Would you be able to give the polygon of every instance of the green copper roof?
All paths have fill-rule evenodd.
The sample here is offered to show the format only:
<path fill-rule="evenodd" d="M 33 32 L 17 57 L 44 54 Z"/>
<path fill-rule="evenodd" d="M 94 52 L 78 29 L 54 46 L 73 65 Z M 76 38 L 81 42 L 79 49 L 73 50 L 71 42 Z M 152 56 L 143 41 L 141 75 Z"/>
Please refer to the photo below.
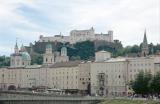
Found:
<path fill-rule="evenodd" d="M 51 44 L 47 44 L 46 47 L 47 48 L 52 48 L 52 45 Z"/>
<path fill-rule="evenodd" d="M 22 52 L 21 54 L 22 56 L 22 60 L 31 60 L 31 59 L 30 55 L 26 52 Z"/>

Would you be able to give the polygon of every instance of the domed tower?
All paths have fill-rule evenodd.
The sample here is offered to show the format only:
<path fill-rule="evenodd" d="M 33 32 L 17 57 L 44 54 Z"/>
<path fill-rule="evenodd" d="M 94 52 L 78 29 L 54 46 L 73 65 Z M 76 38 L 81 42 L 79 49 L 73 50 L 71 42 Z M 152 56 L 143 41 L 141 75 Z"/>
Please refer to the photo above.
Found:
<path fill-rule="evenodd" d="M 147 40 L 146 31 L 145 29 L 143 41 L 141 49 L 141 56 L 146 57 L 149 53 L 148 43 Z"/>
<path fill-rule="evenodd" d="M 11 53 L 10 66 L 11 67 L 13 68 L 18 67 L 23 67 L 27 66 L 31 64 L 31 58 L 28 52 L 26 52 L 23 45 L 22 46 L 20 52 L 18 48 L 17 41 L 15 47 L 15 51 L 12 55 Z"/>
<path fill-rule="evenodd" d="M 23 66 L 29 66 L 31 63 L 31 58 L 28 52 L 22 51 L 24 52 L 19 53 L 21 54 L 21 58 L 22 62 L 21 61 L 22 65 Z"/>
<path fill-rule="evenodd" d="M 61 52 L 60 56 L 56 56 L 55 61 L 57 63 L 64 62 L 68 62 L 69 61 L 69 57 L 67 55 L 67 48 L 63 45 L 62 49 L 61 47 Z"/>
<path fill-rule="evenodd" d="M 54 54 L 52 52 L 52 45 L 51 44 L 47 44 L 46 47 L 46 51 L 44 55 L 43 56 L 43 64 L 50 65 L 50 64 L 54 64 Z"/>
<path fill-rule="evenodd" d="M 61 56 L 67 56 L 67 49 L 64 45 L 61 49 Z"/>

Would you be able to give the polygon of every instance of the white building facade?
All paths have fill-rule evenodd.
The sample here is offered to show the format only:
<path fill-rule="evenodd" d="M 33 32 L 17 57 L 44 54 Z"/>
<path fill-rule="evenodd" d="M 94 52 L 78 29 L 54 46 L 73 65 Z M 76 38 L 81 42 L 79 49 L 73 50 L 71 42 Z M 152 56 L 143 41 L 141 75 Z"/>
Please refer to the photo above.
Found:
<path fill-rule="evenodd" d="M 129 92 L 129 85 L 130 81 L 135 80 L 135 79 L 140 71 L 147 72 L 151 73 L 152 75 L 156 74 L 159 70 L 159 62 L 160 57 L 156 56 L 153 56 L 149 57 L 144 57 L 126 58 L 112 58 L 106 61 L 99 61 L 91 63 L 91 73 L 91 92 L 93 95 L 110 96 L 126 96 Z"/>
<path fill-rule="evenodd" d="M 91 29 L 85 30 L 73 30 L 70 32 L 70 36 L 63 36 L 60 32 L 60 35 L 51 36 L 49 37 L 45 37 L 42 35 L 40 35 L 39 42 L 57 42 L 55 41 L 63 43 L 65 42 L 68 42 L 72 44 L 76 44 L 75 43 L 89 40 L 90 41 L 99 40 L 103 40 L 109 42 L 113 42 L 113 31 L 109 30 L 107 34 L 100 33 L 100 34 L 95 33 L 95 31 L 93 27 Z"/>

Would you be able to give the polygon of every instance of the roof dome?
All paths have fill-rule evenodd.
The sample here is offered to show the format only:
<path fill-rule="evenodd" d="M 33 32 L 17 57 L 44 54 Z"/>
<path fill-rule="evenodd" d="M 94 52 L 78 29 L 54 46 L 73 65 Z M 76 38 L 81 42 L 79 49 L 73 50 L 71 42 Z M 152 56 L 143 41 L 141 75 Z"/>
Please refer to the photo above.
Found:
<path fill-rule="evenodd" d="M 30 55 L 26 52 L 21 52 L 22 58 L 22 60 L 27 60 L 25 61 L 31 60 L 31 59 Z"/>

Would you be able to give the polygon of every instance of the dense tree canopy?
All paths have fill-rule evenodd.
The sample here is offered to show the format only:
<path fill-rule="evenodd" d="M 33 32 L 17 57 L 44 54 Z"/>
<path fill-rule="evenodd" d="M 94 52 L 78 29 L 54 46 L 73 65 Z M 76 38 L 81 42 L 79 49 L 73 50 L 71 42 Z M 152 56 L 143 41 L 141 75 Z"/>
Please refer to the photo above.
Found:
<path fill-rule="evenodd" d="M 144 73 L 145 72 L 140 72 L 137 76 L 135 80 L 131 82 L 131 86 L 133 90 L 136 94 L 141 94 L 142 96 L 147 95 L 158 95 L 159 97 L 160 93 L 160 72 L 156 73 L 156 75 L 153 75 L 148 72 Z"/>
<path fill-rule="evenodd" d="M 10 64 L 10 57 L 2 56 L 0 56 L 0 67 L 3 67 L 11 65 Z"/>
<path fill-rule="evenodd" d="M 32 56 L 31 63 L 32 65 L 35 64 L 41 65 L 43 62 L 43 56 L 39 54 Z"/>

